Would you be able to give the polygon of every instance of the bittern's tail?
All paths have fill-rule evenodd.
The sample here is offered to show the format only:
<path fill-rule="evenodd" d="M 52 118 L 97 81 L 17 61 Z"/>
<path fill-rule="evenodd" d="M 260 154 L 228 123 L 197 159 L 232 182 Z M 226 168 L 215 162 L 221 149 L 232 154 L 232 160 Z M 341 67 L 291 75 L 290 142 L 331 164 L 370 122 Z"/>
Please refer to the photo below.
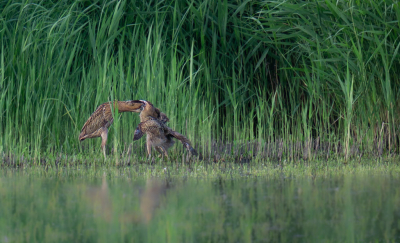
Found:
<path fill-rule="evenodd" d="M 79 141 L 83 141 L 86 137 L 86 134 L 82 133 L 79 135 Z"/>
<path fill-rule="evenodd" d="M 191 146 L 191 143 L 188 138 L 187 138 L 183 135 L 177 132 L 170 129 L 169 133 L 175 138 L 181 141 L 181 142 L 187 149 L 192 155 L 198 155 L 197 151 Z"/>

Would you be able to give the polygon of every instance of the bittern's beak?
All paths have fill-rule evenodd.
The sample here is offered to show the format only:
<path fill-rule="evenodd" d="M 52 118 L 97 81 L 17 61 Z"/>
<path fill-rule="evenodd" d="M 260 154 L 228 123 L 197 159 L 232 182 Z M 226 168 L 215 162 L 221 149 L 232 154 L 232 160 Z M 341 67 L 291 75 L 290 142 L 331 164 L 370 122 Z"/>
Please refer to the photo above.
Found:
<path fill-rule="evenodd" d="M 130 111 L 135 112 L 141 112 L 143 109 L 145 105 L 145 103 L 139 100 L 131 100 L 130 103 L 131 101 L 132 110 Z"/>

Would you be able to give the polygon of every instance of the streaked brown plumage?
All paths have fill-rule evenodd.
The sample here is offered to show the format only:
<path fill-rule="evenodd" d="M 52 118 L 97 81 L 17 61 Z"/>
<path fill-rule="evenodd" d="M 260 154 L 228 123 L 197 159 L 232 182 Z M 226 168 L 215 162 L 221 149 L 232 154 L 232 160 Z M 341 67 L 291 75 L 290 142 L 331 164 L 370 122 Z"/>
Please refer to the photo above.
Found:
<path fill-rule="evenodd" d="M 111 104 L 114 104 L 113 108 L 118 110 L 119 113 L 124 112 L 141 112 L 141 107 L 145 104 L 141 101 L 135 100 L 130 100 L 126 101 L 121 101 L 107 102 L 102 104 L 96 109 L 85 123 L 83 127 L 79 136 L 79 140 L 82 141 L 87 138 L 102 137 L 102 146 L 104 157 L 106 157 L 106 145 L 108 133 L 108 128 L 110 127 L 114 120 L 111 108 Z"/>
<path fill-rule="evenodd" d="M 168 156 L 167 150 L 175 144 L 172 138 L 175 138 L 181 141 L 181 142 L 187 149 L 192 155 L 197 155 L 196 150 L 191 146 L 191 142 L 184 136 L 165 125 L 165 123 L 169 120 L 167 116 L 156 108 L 148 101 L 141 100 L 144 104 L 141 109 L 140 118 L 141 122 L 138 126 L 135 132 L 134 140 L 138 140 L 146 133 L 147 137 L 146 141 L 147 145 L 147 151 L 149 156 L 151 156 L 151 147 L 154 146 L 157 151 L 162 154 Z"/>
<path fill-rule="evenodd" d="M 161 121 L 164 124 L 169 121 L 169 119 L 165 113 L 163 113 L 150 102 L 143 100 L 139 100 L 144 104 L 141 108 L 140 117 L 140 121 L 143 122 L 148 120 L 149 119 L 154 118 Z"/>

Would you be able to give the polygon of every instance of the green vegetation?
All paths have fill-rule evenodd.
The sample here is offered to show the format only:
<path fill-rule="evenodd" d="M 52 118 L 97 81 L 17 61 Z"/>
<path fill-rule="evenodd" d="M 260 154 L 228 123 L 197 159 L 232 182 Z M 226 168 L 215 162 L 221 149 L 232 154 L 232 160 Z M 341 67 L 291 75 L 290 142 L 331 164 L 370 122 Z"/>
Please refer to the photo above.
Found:
<path fill-rule="evenodd" d="M 204 158 L 242 154 L 294 161 L 301 159 L 329 158 L 333 155 L 347 159 L 356 156 L 380 156 L 399 152 L 399 86 L 400 10 L 398 1 L 324 1 L 320 0 L 298 1 L 177 1 L 21 1 L 0 1 L 0 152 L 3 157 L 15 161 L 30 158 L 37 162 L 44 158 L 80 154 L 99 154 L 100 139 L 91 139 L 80 144 L 77 138 L 82 125 L 99 104 L 112 100 L 145 99 L 152 102 L 170 117 L 170 126 L 188 136 Z M 136 114 L 125 114 L 112 125 L 108 146 L 117 156 L 128 150 L 138 119 Z M 133 145 L 134 153 L 144 155 L 143 140 Z M 182 146 L 175 146 L 174 150 L 183 151 Z"/>
<path fill-rule="evenodd" d="M 56 1 L 36 0 L 3 0 L 0 6 L 0 242 L 340 242 L 399 242 L 400 169 L 399 165 L 400 79 L 400 8 L 398 1 L 354 1 L 334 0 L 278 1 L 220 0 L 103 1 L 73 0 Z M 169 126 L 189 137 L 200 156 L 189 159 L 179 143 L 174 146 L 167 161 L 157 158 L 150 162 L 145 159 L 145 140 L 132 141 L 139 118 L 137 114 L 116 115 L 107 144 L 110 159 L 104 160 L 100 148 L 100 139 L 78 140 L 80 129 L 98 105 L 108 101 L 142 99 L 150 101 L 170 117 Z"/>

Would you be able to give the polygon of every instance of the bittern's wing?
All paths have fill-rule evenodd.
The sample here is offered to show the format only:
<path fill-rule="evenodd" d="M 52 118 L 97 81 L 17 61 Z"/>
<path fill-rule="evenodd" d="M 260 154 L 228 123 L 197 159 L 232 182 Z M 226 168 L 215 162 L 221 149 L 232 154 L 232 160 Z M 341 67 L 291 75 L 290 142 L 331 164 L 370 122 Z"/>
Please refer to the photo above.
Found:
<path fill-rule="evenodd" d="M 175 131 L 168 127 L 168 131 L 166 133 L 169 135 L 167 136 L 172 136 L 180 141 L 192 155 L 198 155 L 197 151 L 193 148 L 189 139 L 183 135 Z"/>
<path fill-rule="evenodd" d="M 141 138 L 144 134 L 144 133 L 140 128 L 140 126 L 138 126 L 135 131 L 133 140 L 135 141 Z"/>
<path fill-rule="evenodd" d="M 112 124 L 113 120 L 113 117 L 110 109 L 110 105 L 109 103 L 105 103 L 101 105 L 96 109 L 85 123 L 82 128 L 81 133 L 78 138 L 84 137 L 86 135 L 92 134 L 102 127 L 108 127 Z"/>

